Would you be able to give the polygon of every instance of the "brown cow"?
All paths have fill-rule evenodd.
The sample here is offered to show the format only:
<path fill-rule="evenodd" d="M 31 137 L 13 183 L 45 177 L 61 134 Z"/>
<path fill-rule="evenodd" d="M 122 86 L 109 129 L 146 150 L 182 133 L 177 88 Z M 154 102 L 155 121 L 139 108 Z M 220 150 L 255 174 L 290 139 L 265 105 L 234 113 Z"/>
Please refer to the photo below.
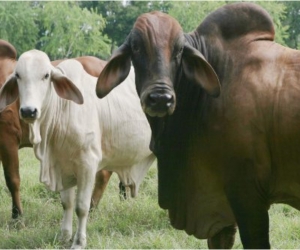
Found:
<path fill-rule="evenodd" d="M 18 148 L 31 147 L 29 140 L 29 134 L 28 125 L 19 119 L 19 105 L 18 101 L 8 107 L 0 113 L 0 161 L 2 161 L 6 183 L 12 197 L 12 218 L 15 219 L 19 217 L 23 212 L 20 199 L 20 184 L 19 167 Z M 13 72 L 16 62 L 17 53 L 13 45 L 3 40 L 0 40 L 0 88 L 1 88 L 7 77 L 9 75 Z M 92 208 L 97 206 L 102 196 L 108 182 L 111 176 L 112 172 L 105 170 L 97 172 L 96 180 L 91 203 Z M 98 77 L 106 62 L 95 57 L 89 56 L 85 56 L 76 58 L 83 66 L 88 73 L 96 77 Z M 63 60 L 52 61 L 52 65 L 56 65 Z"/>
<path fill-rule="evenodd" d="M 18 101 L 8 107 L 0 113 L 0 161 L 2 161 L 6 183 L 12 197 L 12 218 L 16 218 L 23 213 L 20 200 L 20 183 L 19 168 L 18 149 L 27 146 L 31 146 L 28 138 L 29 134 L 28 126 L 23 122 L 19 120 L 18 109 Z M 0 40 L 0 89 L 7 78 L 6 77 L 12 73 L 15 65 L 17 53 L 14 47 L 9 43 L 3 40 Z"/>
<path fill-rule="evenodd" d="M 158 12 L 144 14 L 139 17 L 125 42 L 114 54 L 100 75 L 97 86 L 97 95 L 101 98 L 124 79 L 129 72 L 131 60 L 135 68 L 137 89 L 152 129 L 152 138 L 151 147 L 158 159 L 159 203 L 161 207 L 168 210 L 171 223 L 174 227 L 202 239 L 209 238 L 209 248 L 228 248 L 233 246 L 235 227 L 236 222 L 239 229 L 243 247 L 257 249 L 270 248 L 269 237 L 269 222 L 268 209 L 272 203 L 284 203 L 300 209 L 300 85 L 300 52 L 280 45 L 274 42 L 274 27 L 270 15 L 259 6 L 251 3 L 238 3 L 225 5 L 209 15 L 194 32 L 185 34 L 176 20 L 168 15 Z"/>

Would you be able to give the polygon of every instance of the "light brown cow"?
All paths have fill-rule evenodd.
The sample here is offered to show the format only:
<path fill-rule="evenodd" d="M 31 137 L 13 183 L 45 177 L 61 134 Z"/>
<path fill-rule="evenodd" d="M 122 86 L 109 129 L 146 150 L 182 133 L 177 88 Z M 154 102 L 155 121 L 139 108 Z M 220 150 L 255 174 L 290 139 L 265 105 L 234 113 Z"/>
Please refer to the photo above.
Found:
<path fill-rule="evenodd" d="M 136 74 L 136 85 L 142 104 L 152 128 L 152 138 L 151 147 L 158 159 L 159 203 L 161 207 L 168 210 L 172 226 L 202 239 L 209 238 L 209 248 L 229 248 L 233 245 L 236 222 L 239 229 L 243 247 L 257 249 L 270 248 L 269 237 L 269 222 L 268 209 L 272 203 L 285 203 L 300 210 L 300 52 L 280 45 L 274 42 L 274 27 L 270 15 L 259 6 L 251 3 L 227 4 L 206 17 L 197 29 L 190 33 L 184 34 L 178 22 L 170 16 L 159 12 L 147 13 L 139 17 L 126 41 L 114 54 L 100 75 L 97 87 L 97 95 L 102 98 L 128 74 L 132 60 Z"/>
<path fill-rule="evenodd" d="M 29 134 L 28 125 L 23 122 L 19 117 L 19 102 L 17 101 L 9 106 L 0 113 L 0 161 L 2 161 L 6 183 L 12 197 L 12 218 L 17 219 L 23 212 L 20 199 L 20 182 L 19 167 L 18 148 L 31 147 L 29 140 Z M 0 89 L 7 78 L 13 71 L 16 63 L 17 52 L 13 45 L 4 40 L 0 40 Z M 97 173 L 96 180 L 91 203 L 92 208 L 97 206 L 101 198 L 111 176 L 112 171 L 102 170 Z M 89 56 L 85 56 L 76 58 L 83 66 L 86 71 L 93 76 L 98 77 L 106 63 L 106 62 L 95 57 Z M 64 60 L 57 60 L 51 63 L 55 66 Z"/>

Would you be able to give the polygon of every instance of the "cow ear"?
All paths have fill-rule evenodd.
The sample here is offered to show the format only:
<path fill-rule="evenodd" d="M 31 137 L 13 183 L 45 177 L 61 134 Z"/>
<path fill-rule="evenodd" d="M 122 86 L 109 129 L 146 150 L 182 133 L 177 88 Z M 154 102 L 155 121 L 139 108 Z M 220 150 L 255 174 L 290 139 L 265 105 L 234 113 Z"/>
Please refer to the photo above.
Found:
<path fill-rule="evenodd" d="M 17 55 L 17 52 L 14 46 L 8 42 L 4 40 L 0 39 L 0 57 L 3 58 L 7 57 L 12 59 L 16 59 Z"/>
<path fill-rule="evenodd" d="M 220 92 L 220 83 L 218 78 L 215 72 L 212 67 L 205 59 L 201 53 L 197 50 L 188 45 L 185 45 L 183 51 L 182 59 L 183 69 L 186 76 L 189 80 L 198 84 L 210 95 L 214 97 L 219 96 Z"/>
<path fill-rule="evenodd" d="M 16 101 L 19 96 L 18 86 L 17 83 L 17 79 L 15 76 L 11 76 L 4 84 L 2 88 L 0 90 L 0 112 L 6 108 L 9 105 Z"/>
<path fill-rule="evenodd" d="M 53 83 L 56 92 L 61 98 L 73 101 L 78 104 L 83 104 L 84 100 L 81 92 L 71 80 L 61 73 L 57 71 L 52 71 L 51 75 L 51 79 Z"/>
<path fill-rule="evenodd" d="M 102 71 L 98 78 L 96 89 L 96 93 L 99 98 L 103 98 L 114 88 L 126 79 L 130 71 L 131 66 L 131 62 L 130 49 L 129 45 L 125 42 L 122 46 L 117 49 L 113 55 Z"/>

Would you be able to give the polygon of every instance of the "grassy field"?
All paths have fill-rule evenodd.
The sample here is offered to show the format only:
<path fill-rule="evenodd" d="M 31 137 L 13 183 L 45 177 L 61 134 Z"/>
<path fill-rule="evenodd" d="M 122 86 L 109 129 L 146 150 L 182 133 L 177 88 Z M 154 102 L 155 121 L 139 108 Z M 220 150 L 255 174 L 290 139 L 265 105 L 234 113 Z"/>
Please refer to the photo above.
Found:
<path fill-rule="evenodd" d="M 198 240 L 182 231 L 173 229 L 169 223 L 167 212 L 159 208 L 157 204 L 157 185 L 156 166 L 152 165 L 141 187 L 139 196 L 135 199 L 120 201 L 118 193 L 118 179 L 116 175 L 112 177 L 103 198 L 98 207 L 90 216 L 87 230 L 88 238 L 87 248 L 100 249 L 153 249 L 157 248 L 172 249 L 184 249 L 207 248 L 206 240 Z M 39 183 L 39 163 L 35 158 L 31 149 L 21 149 L 20 153 L 21 173 L 22 180 L 21 191 L 24 214 L 22 221 L 25 226 L 21 227 L 21 223 L 14 223 L 11 219 L 11 201 L 2 172 L 0 176 L 0 249 L 47 249 L 52 248 L 56 249 L 67 248 L 71 245 L 61 245 L 58 239 L 62 209 L 59 194 L 47 190 L 43 184 Z M 276 249 L 300 249 L 300 215 L 298 211 L 283 205 L 276 205 L 271 208 L 270 213 L 271 226 L 270 230 L 272 247 Z M 233 248 L 242 248 L 238 234 Z M 76 217 L 74 213 L 74 231 L 76 226 Z"/>

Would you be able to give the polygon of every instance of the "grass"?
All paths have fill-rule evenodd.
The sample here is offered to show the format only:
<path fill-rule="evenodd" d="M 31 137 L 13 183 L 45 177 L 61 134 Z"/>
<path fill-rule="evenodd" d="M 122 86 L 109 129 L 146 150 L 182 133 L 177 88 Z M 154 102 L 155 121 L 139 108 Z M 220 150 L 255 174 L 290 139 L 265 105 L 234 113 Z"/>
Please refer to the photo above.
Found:
<path fill-rule="evenodd" d="M 200 240 L 188 235 L 183 231 L 173 229 L 170 225 L 167 212 L 159 207 L 157 203 L 157 183 L 156 166 L 153 164 L 141 186 L 139 196 L 135 199 L 120 201 L 118 193 L 118 177 L 114 174 L 98 207 L 90 216 L 87 229 L 88 239 L 87 248 L 100 249 L 174 249 L 184 249 L 207 248 L 206 240 Z M 43 184 L 39 183 L 39 162 L 35 159 L 32 149 L 20 149 L 21 194 L 24 213 L 22 221 L 16 222 L 11 221 L 11 199 L 2 174 L 0 174 L 0 249 L 56 249 L 69 248 L 71 244 L 63 246 L 58 240 L 62 210 L 59 193 L 49 191 Z M 270 210 L 270 227 L 271 243 L 273 248 L 280 249 L 284 248 L 295 249 L 300 247 L 300 215 L 298 211 L 284 205 L 275 205 Z M 233 248 L 242 248 L 238 234 Z M 77 221 L 74 213 L 74 223 L 73 227 L 75 232 Z"/>

